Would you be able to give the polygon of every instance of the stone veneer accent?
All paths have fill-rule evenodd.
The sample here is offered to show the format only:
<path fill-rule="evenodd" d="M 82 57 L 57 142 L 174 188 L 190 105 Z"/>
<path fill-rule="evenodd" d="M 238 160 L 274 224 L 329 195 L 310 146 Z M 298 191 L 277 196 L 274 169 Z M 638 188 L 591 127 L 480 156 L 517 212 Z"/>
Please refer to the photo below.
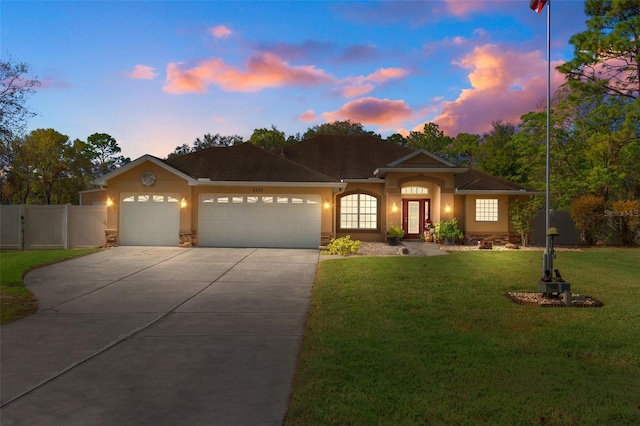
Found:
<path fill-rule="evenodd" d="M 118 231 L 116 230 L 105 230 L 105 248 L 114 247 L 118 245 Z"/>
<path fill-rule="evenodd" d="M 490 242 L 495 245 L 504 245 L 508 243 L 520 243 L 520 236 L 513 236 L 507 233 L 465 233 L 465 239 L 469 244 L 473 245 L 477 245 L 478 242 Z"/>

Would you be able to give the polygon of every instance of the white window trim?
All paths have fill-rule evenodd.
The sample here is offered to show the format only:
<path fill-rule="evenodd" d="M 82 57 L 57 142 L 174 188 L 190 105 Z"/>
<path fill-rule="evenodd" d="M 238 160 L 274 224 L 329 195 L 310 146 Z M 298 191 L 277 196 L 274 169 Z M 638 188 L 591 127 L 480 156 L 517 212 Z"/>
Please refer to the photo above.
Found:
<path fill-rule="evenodd" d="M 481 199 L 479 198 L 475 200 L 475 222 L 499 222 L 498 199 L 493 198 Z"/>

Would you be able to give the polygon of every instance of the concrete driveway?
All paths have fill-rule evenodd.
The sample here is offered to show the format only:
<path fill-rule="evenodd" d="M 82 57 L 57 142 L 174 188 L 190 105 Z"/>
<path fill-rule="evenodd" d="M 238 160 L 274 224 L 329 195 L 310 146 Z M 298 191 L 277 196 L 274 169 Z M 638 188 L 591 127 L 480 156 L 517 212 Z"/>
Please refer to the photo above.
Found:
<path fill-rule="evenodd" d="M 280 425 L 286 413 L 319 254 L 318 250 L 118 247 L 33 271 L 25 279 L 27 286 L 39 297 L 40 309 L 35 315 L 1 327 L 0 425 Z"/>

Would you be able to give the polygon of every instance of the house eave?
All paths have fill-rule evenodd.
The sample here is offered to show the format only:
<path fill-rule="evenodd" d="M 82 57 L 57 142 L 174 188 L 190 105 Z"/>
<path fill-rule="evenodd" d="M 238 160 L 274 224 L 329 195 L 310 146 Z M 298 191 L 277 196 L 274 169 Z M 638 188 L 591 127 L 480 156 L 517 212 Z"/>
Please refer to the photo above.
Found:
<path fill-rule="evenodd" d="M 392 172 L 403 173 L 462 173 L 466 172 L 469 168 L 458 168 L 454 167 L 440 168 L 426 168 L 422 167 L 418 168 L 404 168 L 382 167 L 384 168 L 379 168 L 374 171 L 374 176 L 383 176 L 388 173 Z"/>
<path fill-rule="evenodd" d="M 516 190 L 461 190 L 455 187 L 454 193 L 458 195 L 520 195 L 542 195 L 545 193 L 538 191 Z"/>
<path fill-rule="evenodd" d="M 284 182 L 262 181 L 213 181 L 200 178 L 196 181 L 198 186 L 216 186 L 229 187 L 233 186 L 246 187 L 269 187 L 278 188 L 287 187 L 310 188 L 333 188 L 344 189 L 347 184 L 340 182 Z"/>
<path fill-rule="evenodd" d="M 380 178 L 348 178 L 344 179 L 341 179 L 341 182 L 346 183 L 384 183 L 385 181 L 384 179 Z"/>

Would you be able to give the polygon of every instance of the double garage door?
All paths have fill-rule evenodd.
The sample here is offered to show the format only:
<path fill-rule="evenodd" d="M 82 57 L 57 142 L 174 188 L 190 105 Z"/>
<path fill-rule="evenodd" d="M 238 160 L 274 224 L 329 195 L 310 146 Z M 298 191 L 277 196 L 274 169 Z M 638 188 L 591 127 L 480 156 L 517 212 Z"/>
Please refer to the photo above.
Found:
<path fill-rule="evenodd" d="M 237 247 L 268 247 L 317 248 L 320 243 L 321 219 L 321 204 L 319 195 L 264 195 L 228 194 L 201 194 L 199 199 L 198 246 Z"/>
<path fill-rule="evenodd" d="M 264 195 L 228 194 L 201 194 L 198 203 L 198 245 L 217 247 L 254 247 L 317 248 L 320 243 L 321 219 L 321 201 L 319 195 Z M 120 217 L 120 245 L 130 245 L 178 246 L 180 226 L 180 202 L 177 194 L 124 194 L 121 200 Z"/>

